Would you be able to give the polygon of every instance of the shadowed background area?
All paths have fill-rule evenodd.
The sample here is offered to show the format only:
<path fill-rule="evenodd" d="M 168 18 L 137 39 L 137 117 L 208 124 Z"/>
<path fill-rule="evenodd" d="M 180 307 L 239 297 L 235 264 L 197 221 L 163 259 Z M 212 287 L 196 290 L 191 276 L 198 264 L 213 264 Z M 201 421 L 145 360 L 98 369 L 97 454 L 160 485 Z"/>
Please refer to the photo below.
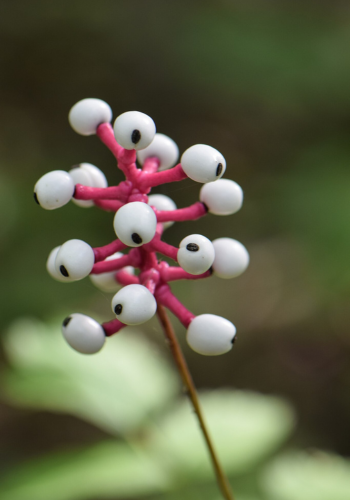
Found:
<path fill-rule="evenodd" d="M 319 447 L 344 455 L 350 455 L 349 423 L 350 347 L 349 319 L 350 189 L 350 58 L 350 8 L 348 2 L 284 1 L 121 1 L 0 1 L 0 177 L 1 329 L 4 333 L 13 320 L 26 315 L 46 320 L 54 315 L 64 317 L 75 311 L 112 320 L 109 295 L 98 292 L 88 280 L 67 285 L 52 281 L 44 268 L 50 249 L 73 237 L 100 247 L 113 239 L 112 216 L 96 209 L 83 210 L 71 203 L 57 211 L 42 211 L 33 201 L 32 190 L 37 179 L 52 169 L 68 170 L 77 163 L 90 162 L 105 172 L 110 186 L 123 180 L 111 155 L 96 137 L 82 137 L 73 132 L 66 119 L 72 104 L 85 97 L 98 97 L 110 103 L 115 117 L 127 110 L 139 110 L 152 116 L 159 131 L 175 139 L 181 151 L 196 143 L 210 144 L 224 154 L 227 164 L 226 177 L 235 180 L 244 189 L 245 201 L 240 213 L 227 217 L 208 216 L 197 222 L 178 223 L 165 232 L 164 239 L 175 246 L 188 234 L 201 233 L 211 239 L 226 236 L 240 240 L 249 250 L 252 262 L 245 274 L 233 281 L 220 280 L 214 277 L 203 282 L 175 283 L 172 290 L 194 314 L 209 313 L 225 316 L 236 325 L 239 337 L 232 352 L 222 357 L 207 358 L 190 351 L 185 342 L 184 328 L 172 317 L 197 386 L 204 388 L 231 387 L 284 396 L 294 407 L 299 418 L 292 444 L 304 447 Z M 100 439 L 100 431 L 74 418 L 47 412 L 36 413 L 15 408 L 4 402 L 0 406 L 1 463 L 5 464 L 8 456 L 14 464 L 42 453 Z M 197 201 L 200 185 L 190 180 L 154 189 L 171 197 L 180 208 Z M 167 354 L 162 333 L 155 319 L 138 329 Z M 4 354 L 1 364 L 8 365 Z"/>

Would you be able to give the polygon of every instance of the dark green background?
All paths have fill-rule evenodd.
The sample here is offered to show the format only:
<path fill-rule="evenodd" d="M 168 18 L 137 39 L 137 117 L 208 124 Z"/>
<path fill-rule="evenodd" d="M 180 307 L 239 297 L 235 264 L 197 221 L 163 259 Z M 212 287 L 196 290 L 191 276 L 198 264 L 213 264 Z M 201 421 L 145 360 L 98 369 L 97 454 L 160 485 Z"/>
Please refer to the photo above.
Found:
<path fill-rule="evenodd" d="M 230 217 L 208 217 L 197 222 L 179 223 L 165 233 L 165 240 L 175 245 L 187 234 L 198 232 L 212 239 L 227 235 L 243 242 L 251 254 L 251 268 L 237 280 L 224 281 L 214 278 L 201 283 L 177 284 L 173 287 L 180 299 L 196 314 L 207 312 L 225 316 L 236 324 L 240 336 L 233 352 L 220 358 L 203 358 L 184 347 L 195 381 L 200 388 L 230 386 L 283 395 L 294 404 L 300 420 L 294 442 L 305 447 L 316 446 L 350 455 L 349 423 L 350 355 L 349 317 L 350 191 L 350 9 L 347 1 L 153 1 L 0 1 L 0 90 L 1 328 L 3 332 L 14 318 L 31 315 L 43 318 L 79 311 L 111 319 L 110 298 L 95 290 L 88 280 L 68 285 L 55 282 L 46 274 L 45 261 L 52 248 L 71 238 L 82 239 L 97 247 L 113 239 L 112 216 L 96 209 L 84 210 L 70 204 L 54 212 L 41 210 L 33 201 L 32 192 L 35 181 L 49 170 L 64 169 L 85 161 L 95 164 L 104 171 L 111 186 L 122 179 L 110 154 L 95 137 L 79 137 L 70 128 L 66 117 L 71 106 L 84 97 L 97 97 L 108 101 L 116 116 L 127 110 L 139 110 L 152 116 L 159 130 L 176 140 L 181 151 L 196 143 L 207 143 L 220 150 L 227 159 L 226 176 L 240 183 L 246 195 L 242 211 Z M 60 446 L 61 441 L 73 443 L 91 439 L 97 431 L 69 417 L 15 411 L 4 404 L 0 408 L 0 434 L 3 445 L 2 461 L 9 452 L 21 459 Z M 197 201 L 200 185 L 188 180 L 154 190 L 171 196 L 180 208 Z M 139 329 L 162 345 L 162 334 L 155 320 Z M 184 329 L 174 320 L 179 337 L 184 340 Z M 59 427 L 59 436 L 51 431 Z"/>

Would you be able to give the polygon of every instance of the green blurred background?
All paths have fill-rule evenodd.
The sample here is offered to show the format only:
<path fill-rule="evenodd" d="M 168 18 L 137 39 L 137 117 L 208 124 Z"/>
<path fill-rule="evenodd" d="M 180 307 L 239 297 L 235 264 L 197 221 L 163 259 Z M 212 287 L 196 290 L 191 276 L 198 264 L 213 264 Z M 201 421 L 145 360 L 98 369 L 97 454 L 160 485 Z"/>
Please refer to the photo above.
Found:
<path fill-rule="evenodd" d="M 177 224 L 165 233 L 165 241 L 175 245 L 188 234 L 199 232 L 212 239 L 226 235 L 240 240 L 250 252 L 251 265 L 244 275 L 230 282 L 213 278 L 202 283 L 175 283 L 172 290 L 196 314 L 208 312 L 229 318 L 238 328 L 238 341 L 231 353 L 219 358 L 202 357 L 190 351 L 184 341 L 184 328 L 172 317 L 198 388 L 230 387 L 283 396 L 295 409 L 299 421 L 291 443 L 304 448 L 319 447 L 343 455 L 350 455 L 350 362 L 349 302 L 350 152 L 350 7 L 347 1 L 218 0 L 214 1 L 51 1 L 0 0 L 0 175 L 1 329 L 3 333 L 14 320 L 27 315 L 43 320 L 77 311 L 111 320 L 110 297 L 95 290 L 89 280 L 65 285 L 53 281 L 44 270 L 49 250 L 70 238 L 79 238 L 99 247 L 113 239 L 112 216 L 96 209 L 83 210 L 71 204 L 52 212 L 42 210 L 33 202 L 32 191 L 36 180 L 51 169 L 69 170 L 74 163 L 91 162 L 103 170 L 111 185 L 123 180 L 110 154 L 95 137 L 81 137 L 72 131 L 66 118 L 72 104 L 85 97 L 98 97 L 110 103 L 115 115 L 135 109 L 151 115 L 159 131 L 173 137 L 181 151 L 196 143 L 210 144 L 222 152 L 228 164 L 225 176 L 238 182 L 246 193 L 243 210 L 230 217 L 209 216 L 199 221 Z M 10 456 L 11 466 L 52 451 L 99 440 L 101 431 L 73 417 L 43 411 L 34 413 L 3 401 L 0 406 L 1 463 L 6 470 Z M 197 201 L 200 185 L 188 180 L 153 190 L 169 195 L 180 208 Z M 168 356 L 158 323 L 154 320 L 139 328 L 139 334 L 147 337 Z M 3 370 L 9 363 L 2 355 Z"/>

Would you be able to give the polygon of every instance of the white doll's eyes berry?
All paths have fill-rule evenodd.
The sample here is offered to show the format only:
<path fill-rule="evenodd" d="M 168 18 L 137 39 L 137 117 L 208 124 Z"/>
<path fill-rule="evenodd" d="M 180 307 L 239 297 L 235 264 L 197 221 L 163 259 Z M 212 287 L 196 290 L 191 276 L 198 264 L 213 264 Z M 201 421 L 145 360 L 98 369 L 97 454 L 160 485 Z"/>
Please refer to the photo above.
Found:
<path fill-rule="evenodd" d="M 81 163 L 71 170 L 69 172 L 75 184 L 81 184 L 85 186 L 94 187 L 104 188 L 108 186 L 107 180 L 102 171 L 95 166 L 91 164 L 87 163 Z M 77 205 L 84 208 L 94 206 L 94 202 L 90 200 L 78 200 L 72 197 L 72 201 Z"/>
<path fill-rule="evenodd" d="M 114 132 L 117 142 L 124 148 L 129 150 L 133 149 L 140 150 L 148 147 L 153 140 L 156 132 L 156 128 L 153 120 L 146 114 L 136 111 L 129 111 L 131 112 L 126 112 L 117 117 L 114 123 Z"/>
<path fill-rule="evenodd" d="M 180 266 L 187 272 L 194 275 L 198 275 L 204 273 L 212 266 L 215 256 L 215 251 L 213 245 L 209 239 L 199 234 L 195 234 L 188 236 L 181 241 L 177 255 L 177 259 Z"/>
<path fill-rule="evenodd" d="M 139 202 L 131 202 L 121 207 L 117 212 L 114 219 L 114 229 L 118 238 L 126 245 L 132 247 L 140 246 L 151 241 L 155 235 L 157 222 L 156 216 L 154 211 L 150 206 L 145 203 Z"/>
<path fill-rule="evenodd" d="M 212 182 L 219 179 L 224 173 L 226 169 L 226 160 L 220 152 L 208 145 L 198 144 L 187 149 L 183 154 L 181 158 L 181 164 L 184 171 L 188 177 L 197 182 L 203 183 Z"/>
<path fill-rule="evenodd" d="M 69 122 L 72 128 L 78 133 L 82 135 L 94 135 L 98 126 L 103 123 L 109 123 L 112 118 L 112 111 L 109 105 L 105 102 L 99 99 L 91 98 L 87 98 L 76 103 L 71 109 L 69 113 Z"/>
<path fill-rule="evenodd" d="M 95 286 L 99 289 L 104 292 L 115 292 L 120 289 L 120 284 L 116 281 L 115 277 L 116 271 L 112 272 L 108 272 L 99 274 L 91 274 L 90 279 Z M 104 260 L 109 261 L 117 259 L 123 256 L 123 254 L 119 252 L 115 253 Z M 130 274 L 134 274 L 134 268 L 131 266 L 127 266 L 121 269 L 126 271 Z"/>
<path fill-rule="evenodd" d="M 56 261 L 57 254 L 61 247 L 57 246 L 51 251 L 47 260 L 46 265 L 47 270 L 51 277 L 58 281 L 59 281 L 63 282 L 68 280 L 59 272 L 57 272 L 55 264 L 55 259 Z"/>
<path fill-rule="evenodd" d="M 112 309 L 118 319 L 123 323 L 129 325 L 135 325 L 143 323 L 152 318 L 156 312 L 157 306 L 156 300 L 149 290 L 143 285 L 134 284 L 126 286 L 116 293 L 112 300 Z"/>
<path fill-rule="evenodd" d="M 234 181 L 227 179 L 220 179 L 214 182 L 210 182 L 203 185 L 200 191 L 200 201 L 204 203 L 208 208 L 209 212 L 215 215 L 230 215 L 236 212 L 241 208 L 243 201 L 243 192 L 240 186 Z"/>
<path fill-rule="evenodd" d="M 229 321 L 222 317 L 210 314 L 203 314 L 194 318 L 190 324 L 187 331 L 187 341 L 190 347 L 199 354 L 206 355 L 221 355 L 231 350 L 236 334 L 236 327 Z"/>
<path fill-rule="evenodd" d="M 80 280 L 89 275 L 94 264 L 94 253 L 90 245 L 81 240 L 74 239 L 68 241 L 62 245 L 56 255 L 55 264 L 56 271 L 67 281 L 75 281 Z"/>
<path fill-rule="evenodd" d="M 104 174 L 99 168 L 92 164 L 88 163 L 83 163 L 79 164 L 79 166 L 82 170 L 86 171 L 89 175 L 92 183 L 92 187 L 103 188 L 107 187 L 108 183 L 106 178 Z"/>
<path fill-rule="evenodd" d="M 150 195 L 148 198 L 148 204 L 156 208 L 156 210 L 163 211 L 167 211 L 176 210 L 177 206 L 176 205 L 172 199 L 165 195 L 159 194 L 153 194 L 155 195 Z M 167 223 L 163 223 L 164 230 L 170 227 L 175 223 L 173 222 L 165 222 Z"/>
<path fill-rule="evenodd" d="M 215 251 L 215 257 L 213 267 L 214 274 L 221 278 L 226 279 L 237 277 L 245 271 L 249 264 L 249 254 L 245 247 L 239 241 L 229 238 L 220 238 L 212 241 Z"/>
<path fill-rule="evenodd" d="M 34 199 L 41 207 L 47 210 L 53 210 L 61 207 L 68 203 L 72 198 L 75 188 L 75 184 L 73 178 L 68 174 L 70 173 L 60 170 L 55 170 L 46 174 L 39 179 L 35 185 L 34 190 Z"/>
<path fill-rule="evenodd" d="M 137 154 L 137 158 L 140 164 L 143 165 L 146 159 L 152 157 L 158 157 L 160 164 L 158 170 L 163 170 L 168 169 L 174 166 L 178 160 L 179 156 L 179 151 L 178 147 L 174 141 L 169 137 L 163 134 L 157 133 L 154 138 L 150 145 L 144 149 L 140 150 Z"/>
<path fill-rule="evenodd" d="M 105 342 L 106 337 L 102 326 L 95 320 L 85 315 L 77 313 L 69 315 L 63 322 L 62 327 L 62 332 L 65 339 L 70 346 L 77 351 L 84 354 L 93 354 L 101 350 Z"/>

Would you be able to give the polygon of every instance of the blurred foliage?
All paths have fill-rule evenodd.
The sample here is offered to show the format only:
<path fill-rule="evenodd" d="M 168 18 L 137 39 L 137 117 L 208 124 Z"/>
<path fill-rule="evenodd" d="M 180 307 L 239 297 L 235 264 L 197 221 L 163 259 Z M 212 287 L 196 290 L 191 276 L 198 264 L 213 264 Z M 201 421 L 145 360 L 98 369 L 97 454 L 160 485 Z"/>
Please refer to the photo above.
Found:
<path fill-rule="evenodd" d="M 239 340 L 233 353 L 222 358 L 203 358 L 190 351 L 183 340 L 184 329 L 173 319 L 197 385 L 208 388 L 228 386 L 284 396 L 295 405 L 299 418 L 293 445 L 320 447 L 350 456 L 350 441 L 347 437 L 350 418 L 349 255 L 350 71 L 349 46 L 350 8 L 345 0 L 321 1 L 241 0 L 143 1 L 23 0 L 0 0 L 0 207 L 2 215 L 0 229 L 1 285 L 0 336 L 11 322 L 24 314 L 44 319 L 77 311 L 108 320 L 111 316 L 109 296 L 96 291 L 88 280 L 68 285 L 54 282 L 45 272 L 45 261 L 51 249 L 71 238 L 80 238 L 97 247 L 113 239 L 112 216 L 97 210 L 82 210 L 71 204 L 55 212 L 42 211 L 32 200 L 32 187 L 40 176 L 53 169 L 67 169 L 84 160 L 98 165 L 106 174 L 110 185 L 122 180 L 111 156 L 96 139 L 74 135 L 67 123 L 68 110 L 79 99 L 90 96 L 107 100 L 116 115 L 134 108 L 153 116 L 158 130 L 174 138 L 182 152 L 194 143 L 208 143 L 220 150 L 227 159 L 227 177 L 236 180 L 245 190 L 245 207 L 231 218 L 210 216 L 194 223 L 176 224 L 164 234 L 166 241 L 176 246 L 185 235 L 199 232 L 212 239 L 223 236 L 236 238 L 246 245 L 252 258 L 249 270 L 235 282 L 213 278 L 202 283 L 174 283 L 174 292 L 196 315 L 205 311 L 225 316 L 237 326 Z M 10 348 L 14 369 L 3 373 L 13 400 L 25 406 L 72 413 L 120 437 L 144 431 L 147 422 L 165 413 L 161 425 L 171 424 L 166 410 L 176 391 L 176 383 L 168 370 L 167 385 L 157 378 L 154 393 L 140 393 L 138 367 L 118 366 L 118 377 L 128 376 L 128 385 L 120 395 L 121 405 L 106 395 L 72 383 L 72 369 L 95 387 L 99 361 L 67 359 L 70 376 L 59 366 L 31 363 L 24 339 L 16 357 Z M 1 468 L 55 447 L 47 436 L 58 434 L 53 414 L 35 415 L 36 428 L 28 413 L 4 405 L 0 409 Z M 200 185 L 190 181 L 154 190 L 169 195 L 181 207 L 197 201 Z M 59 426 L 68 443 L 90 442 L 95 431 L 64 419 L 61 414 Z M 199 485 L 181 491 L 181 500 L 215 498 L 217 488 Z M 243 500 L 262 500 L 253 480 L 241 480 Z M 45 334 L 51 327 L 38 327 L 43 345 L 61 353 L 59 342 Z M 144 326 L 144 334 L 164 350 L 155 321 Z M 296 491 L 284 487 L 264 494 L 287 500 Z M 120 384 L 104 375 L 99 378 L 107 387 Z M 102 352 L 108 367 L 114 366 L 113 354 Z M 150 347 L 143 343 L 134 349 L 141 357 Z M 136 406 L 129 400 L 128 393 L 141 400 Z M 150 471 L 150 483 L 162 486 Z M 155 454 L 162 448 L 154 436 Z M 31 339 L 35 322 L 27 325 Z M 112 409 L 109 416 L 99 405 Z M 166 496 L 177 500 L 178 492 Z"/>
<path fill-rule="evenodd" d="M 349 499 L 350 485 L 350 461 L 347 461 L 338 456 L 318 451 L 308 453 L 302 452 L 290 452 L 289 454 L 283 455 L 269 465 L 262 476 L 262 482 L 270 500 L 293 500 L 297 498 L 299 500 L 326 500 L 330 499 L 345 500 Z"/>
<path fill-rule="evenodd" d="M 21 320 L 15 323 L 10 329 L 5 347 L 9 360 L 16 369 L 3 374 L 2 381 L 12 400 L 33 407 L 49 410 L 69 412 L 89 421 L 114 434 L 123 434 L 133 432 L 156 411 L 171 401 L 178 390 L 177 380 L 163 359 L 138 335 L 133 334 L 129 327 L 125 334 L 113 339 L 99 356 L 79 356 L 63 342 L 59 334 L 60 322 L 55 322 L 48 326 L 36 321 Z"/>
<path fill-rule="evenodd" d="M 89 421 L 111 434 L 124 437 L 122 441 L 107 441 L 77 450 L 47 457 L 15 469 L 0 485 L 0 495 L 2 499 L 14 500 L 26 498 L 46 499 L 49 492 L 51 500 L 69 500 L 98 498 L 121 498 L 179 489 L 184 491 L 194 483 L 214 483 L 214 475 L 199 428 L 188 402 L 175 402 L 178 391 L 173 370 L 150 344 L 131 329 L 109 340 L 102 352 L 92 357 L 80 355 L 67 346 L 59 333 L 59 324 L 45 325 L 37 321 L 23 319 L 12 326 L 6 338 L 5 349 L 11 366 L 2 374 L 2 392 L 12 404 L 39 410 L 44 409 L 71 413 Z M 229 476 L 244 476 L 279 448 L 293 428 L 293 413 L 288 405 L 280 399 L 242 391 L 223 390 L 201 394 L 201 399 L 209 427 Z"/>

